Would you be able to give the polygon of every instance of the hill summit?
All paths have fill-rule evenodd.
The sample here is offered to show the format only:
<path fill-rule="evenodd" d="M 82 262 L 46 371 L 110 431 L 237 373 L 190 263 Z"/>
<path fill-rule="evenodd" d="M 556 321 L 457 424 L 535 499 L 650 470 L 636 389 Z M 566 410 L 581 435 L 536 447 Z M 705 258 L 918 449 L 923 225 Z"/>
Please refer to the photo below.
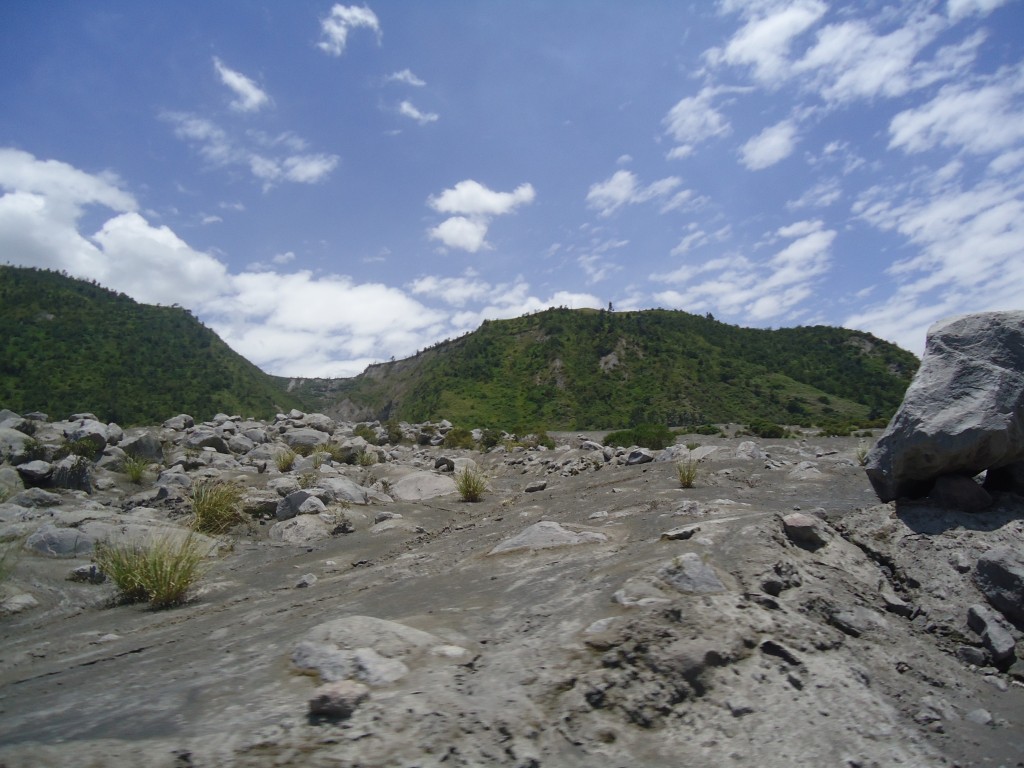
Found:
<path fill-rule="evenodd" d="M 643 422 L 678 425 L 764 420 L 799 425 L 851 424 L 888 419 L 898 406 L 918 364 L 916 356 L 866 332 L 822 326 L 769 330 L 738 327 L 716 321 L 713 317 L 668 310 L 617 312 L 560 308 L 509 320 L 485 321 L 479 329 L 460 338 L 440 343 L 408 359 L 373 365 L 360 375 L 346 380 L 294 379 L 289 388 L 334 416 L 359 419 L 397 418 L 412 421 L 447 418 L 457 424 L 515 429 L 605 429 L 632 426 Z"/>

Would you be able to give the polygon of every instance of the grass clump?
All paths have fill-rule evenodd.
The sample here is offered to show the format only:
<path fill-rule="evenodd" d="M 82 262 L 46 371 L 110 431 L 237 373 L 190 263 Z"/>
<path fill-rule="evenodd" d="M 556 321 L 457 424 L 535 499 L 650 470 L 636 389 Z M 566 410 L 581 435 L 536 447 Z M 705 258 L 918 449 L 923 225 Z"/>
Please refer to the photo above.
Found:
<path fill-rule="evenodd" d="M 698 462 L 692 459 L 686 459 L 676 464 L 678 479 L 682 488 L 693 488 L 698 474 Z"/>
<path fill-rule="evenodd" d="M 274 456 L 275 465 L 280 472 L 289 472 L 293 467 L 299 455 L 289 447 L 278 452 Z"/>
<path fill-rule="evenodd" d="M 368 444 L 375 445 L 378 443 L 378 436 L 376 430 L 367 423 L 359 423 L 353 429 L 353 434 L 366 440 Z"/>
<path fill-rule="evenodd" d="M 133 543 L 116 545 L 101 543 L 97 545 L 94 556 L 97 566 L 116 585 L 122 602 L 149 602 L 154 609 L 167 608 L 185 603 L 189 591 L 202 574 L 204 553 L 195 538 L 191 534 L 176 541 L 171 535 L 145 543 Z"/>
<path fill-rule="evenodd" d="M 126 454 L 122 460 L 121 465 L 121 471 L 127 475 L 130 482 L 134 484 L 141 484 L 145 473 L 148 470 L 150 463 L 147 459 L 130 454 Z"/>
<path fill-rule="evenodd" d="M 357 457 L 357 464 L 361 467 L 365 467 L 372 466 L 378 463 L 378 455 L 372 451 L 361 451 Z"/>
<path fill-rule="evenodd" d="M 483 499 L 483 495 L 487 488 L 486 479 L 479 471 L 470 467 L 466 467 L 455 475 L 456 488 L 463 502 L 477 502 Z"/>
<path fill-rule="evenodd" d="M 220 535 L 242 519 L 240 508 L 243 490 L 237 485 L 232 483 L 200 480 L 193 484 L 190 496 L 192 511 L 191 526 L 193 530 L 209 534 Z"/>

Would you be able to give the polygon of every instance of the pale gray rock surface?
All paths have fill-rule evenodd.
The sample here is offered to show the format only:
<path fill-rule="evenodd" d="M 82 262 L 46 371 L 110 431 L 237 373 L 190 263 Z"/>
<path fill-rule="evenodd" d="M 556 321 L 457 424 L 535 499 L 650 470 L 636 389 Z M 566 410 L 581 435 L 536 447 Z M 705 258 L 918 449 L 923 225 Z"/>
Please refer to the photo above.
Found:
<path fill-rule="evenodd" d="M 903 403 L 867 457 L 864 470 L 882 502 L 904 497 L 918 498 L 928 493 L 936 479 L 943 474 L 973 475 L 1024 460 L 1024 311 L 983 313 L 957 317 L 936 323 L 929 329 L 922 363 L 905 395 Z"/>
<path fill-rule="evenodd" d="M 599 532 L 591 531 L 572 531 L 553 521 L 541 521 L 529 527 L 517 535 L 496 545 L 488 554 L 493 555 L 527 551 L 534 551 L 606 542 L 607 535 Z"/>

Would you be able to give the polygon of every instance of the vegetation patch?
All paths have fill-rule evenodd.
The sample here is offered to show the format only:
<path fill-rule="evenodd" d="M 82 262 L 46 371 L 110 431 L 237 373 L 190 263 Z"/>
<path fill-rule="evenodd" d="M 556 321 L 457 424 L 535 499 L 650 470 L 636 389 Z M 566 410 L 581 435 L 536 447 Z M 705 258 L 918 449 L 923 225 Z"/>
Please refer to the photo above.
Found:
<path fill-rule="evenodd" d="M 235 483 L 200 480 L 193 484 L 190 495 L 192 511 L 191 526 L 193 530 L 214 535 L 220 535 L 227 531 L 230 527 L 243 520 L 241 511 L 242 489 Z"/>
<path fill-rule="evenodd" d="M 466 467 L 455 475 L 456 488 L 463 502 L 476 502 L 481 501 L 487 488 L 487 484 L 485 476 L 477 470 L 470 467 Z"/>
<path fill-rule="evenodd" d="M 476 445 L 473 439 L 472 434 L 468 429 L 461 427 L 454 427 L 447 432 L 442 443 L 444 448 L 455 449 L 471 449 Z"/>
<path fill-rule="evenodd" d="M 698 462 L 692 459 L 686 459 L 676 464 L 678 478 L 681 486 L 686 489 L 693 488 L 698 474 Z"/>
<path fill-rule="evenodd" d="M 99 543 L 93 556 L 98 568 L 117 586 L 120 601 L 129 603 L 148 602 L 155 609 L 169 608 L 186 602 L 190 590 L 202 574 L 205 553 L 197 540 L 191 534 L 181 538 L 166 536 L 144 544 L 138 543 L 119 544 Z"/>
<path fill-rule="evenodd" d="M 280 472 L 289 472 L 293 468 L 295 463 L 298 458 L 298 453 L 288 447 L 277 452 L 274 456 L 274 461 L 275 465 Z"/>
<path fill-rule="evenodd" d="M 661 450 L 675 443 L 676 434 L 666 426 L 655 424 L 642 424 L 630 429 L 616 431 L 608 434 L 602 443 L 607 446 L 627 447 L 635 445 L 653 450 Z"/>
<path fill-rule="evenodd" d="M 148 469 L 150 465 L 149 460 L 142 457 L 126 454 L 121 462 L 121 471 L 126 474 L 130 482 L 134 484 L 141 484 L 144 478 L 145 473 Z"/>

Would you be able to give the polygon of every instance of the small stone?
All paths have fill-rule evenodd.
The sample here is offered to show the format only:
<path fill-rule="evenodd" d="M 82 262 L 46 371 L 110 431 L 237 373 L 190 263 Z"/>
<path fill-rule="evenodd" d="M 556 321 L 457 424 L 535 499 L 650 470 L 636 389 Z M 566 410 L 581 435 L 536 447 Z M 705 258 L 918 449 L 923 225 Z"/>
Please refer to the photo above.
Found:
<path fill-rule="evenodd" d="M 38 606 L 38 600 L 32 595 L 25 593 L 20 593 L 7 598 L 0 602 L 0 615 L 13 615 Z"/>
<path fill-rule="evenodd" d="M 669 564 L 660 569 L 657 574 L 659 579 L 681 592 L 696 594 L 712 594 L 726 591 L 725 585 L 721 582 L 712 566 L 705 564 L 698 554 L 690 552 L 678 556 Z"/>
<path fill-rule="evenodd" d="M 94 564 L 89 564 L 76 567 L 68 575 L 67 580 L 81 583 L 100 584 L 106 581 L 106 575 Z"/>
<path fill-rule="evenodd" d="M 795 544 L 817 548 L 824 545 L 827 541 L 820 528 L 821 522 L 813 517 L 799 512 L 795 512 L 782 517 L 783 526 L 787 537 Z"/>
<path fill-rule="evenodd" d="M 981 725 L 986 726 L 993 724 L 993 717 L 989 711 L 983 708 L 978 708 L 967 713 L 965 717 L 968 721 Z"/>
<path fill-rule="evenodd" d="M 969 646 L 965 645 L 959 647 L 956 652 L 956 656 L 966 664 L 981 667 L 987 666 L 990 661 L 990 657 L 985 649 L 974 646 Z"/>
<path fill-rule="evenodd" d="M 981 637 L 997 663 L 1010 661 L 1015 658 L 1015 641 L 1009 624 L 998 614 L 986 606 L 979 604 L 969 606 L 967 621 L 969 627 Z"/>
<path fill-rule="evenodd" d="M 317 576 L 311 573 L 307 573 L 300 578 L 295 585 L 295 588 L 306 588 L 313 585 L 318 581 Z"/>
<path fill-rule="evenodd" d="M 355 710 L 369 695 L 369 690 L 367 686 L 351 680 L 342 680 L 321 685 L 316 689 L 309 701 L 309 715 L 335 719 L 348 719 Z"/>
<path fill-rule="evenodd" d="M 546 489 L 547 485 L 547 481 L 542 479 L 540 480 L 536 480 L 528 484 L 525 488 L 525 493 L 530 493 L 542 491 Z"/>
<path fill-rule="evenodd" d="M 699 526 L 686 526 L 667 531 L 661 534 L 661 540 L 689 540 L 697 532 L 701 530 Z"/>

